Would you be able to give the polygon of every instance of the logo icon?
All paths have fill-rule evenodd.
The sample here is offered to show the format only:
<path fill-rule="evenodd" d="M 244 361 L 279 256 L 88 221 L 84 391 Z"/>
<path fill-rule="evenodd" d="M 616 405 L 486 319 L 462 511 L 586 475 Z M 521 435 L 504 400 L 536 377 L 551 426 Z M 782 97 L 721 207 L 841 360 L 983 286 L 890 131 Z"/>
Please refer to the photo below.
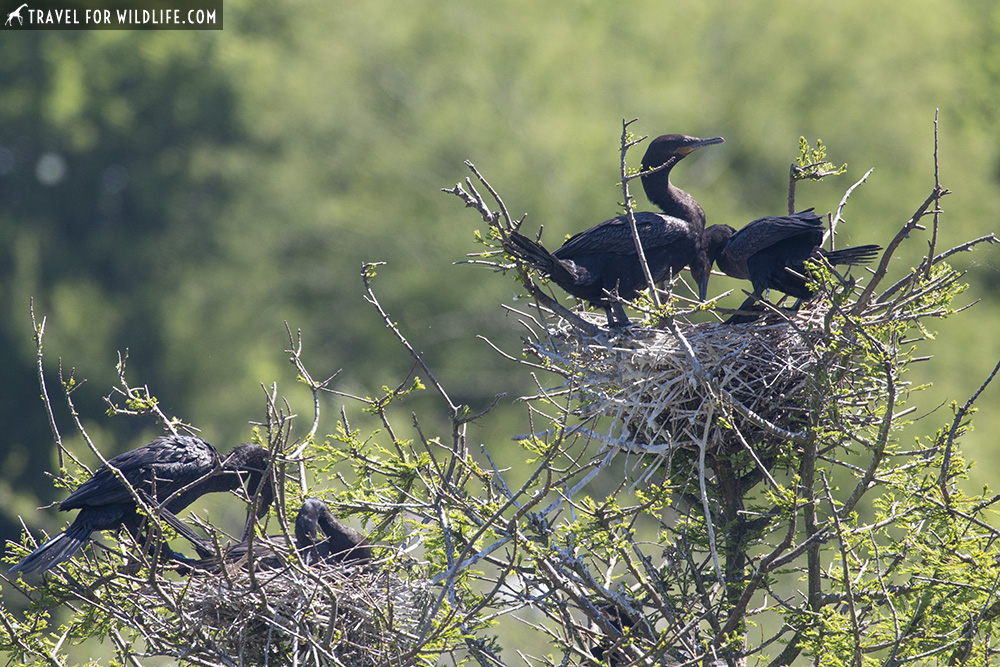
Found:
<path fill-rule="evenodd" d="M 20 13 L 22 9 L 28 6 L 26 2 L 19 7 L 15 10 L 11 12 L 7 15 L 7 19 L 4 26 L 12 25 L 12 19 L 16 18 L 23 27 L 23 19 Z"/>

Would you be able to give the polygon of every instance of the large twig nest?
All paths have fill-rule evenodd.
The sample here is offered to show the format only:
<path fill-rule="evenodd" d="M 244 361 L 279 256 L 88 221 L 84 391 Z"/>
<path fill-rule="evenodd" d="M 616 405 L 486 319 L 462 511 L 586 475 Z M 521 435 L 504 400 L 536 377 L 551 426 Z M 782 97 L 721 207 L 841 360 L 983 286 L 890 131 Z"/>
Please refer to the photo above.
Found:
<path fill-rule="evenodd" d="M 741 439 L 748 443 L 779 444 L 795 438 L 808 422 L 811 393 L 807 391 L 821 357 L 814 344 L 822 325 L 825 309 L 811 309 L 782 318 L 776 315 L 749 325 L 730 325 L 719 323 L 675 324 L 662 329 L 640 329 L 616 336 L 589 336 L 565 323 L 558 324 L 549 337 L 532 344 L 532 350 L 568 378 L 566 386 L 578 397 L 582 417 L 604 416 L 613 418 L 603 436 L 613 445 L 631 451 L 666 454 L 680 447 L 698 447 L 703 441 L 711 451 L 729 451 L 741 446 Z"/>
<path fill-rule="evenodd" d="M 162 618 L 164 594 L 176 601 L 176 616 L 169 616 L 179 627 L 158 629 L 161 637 L 173 630 L 188 646 L 180 657 L 195 664 L 220 665 L 310 664 L 355 667 L 395 664 L 413 643 L 413 634 L 427 601 L 423 590 L 384 567 L 374 570 L 353 566 L 320 564 L 307 568 L 297 565 L 251 574 L 243 568 L 231 568 L 225 573 L 197 573 L 182 581 L 163 582 L 160 592 L 149 591 L 147 621 Z"/>

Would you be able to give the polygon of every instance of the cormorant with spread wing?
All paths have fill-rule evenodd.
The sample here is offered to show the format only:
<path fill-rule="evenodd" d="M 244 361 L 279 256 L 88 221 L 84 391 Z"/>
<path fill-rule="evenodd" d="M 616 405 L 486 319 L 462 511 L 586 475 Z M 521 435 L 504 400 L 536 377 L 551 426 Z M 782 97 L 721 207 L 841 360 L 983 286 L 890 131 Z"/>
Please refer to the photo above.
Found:
<path fill-rule="evenodd" d="M 721 271 L 732 277 L 750 280 L 753 286 L 753 295 L 741 305 L 740 310 L 752 309 L 768 289 L 774 289 L 802 300 L 813 298 L 814 293 L 808 286 L 810 276 L 805 261 L 823 259 L 831 265 L 856 265 L 870 262 L 882 248 L 878 245 L 871 244 L 830 251 L 821 247 L 824 233 L 822 218 L 809 209 L 789 216 L 764 217 L 752 221 L 738 231 L 727 225 L 714 225 L 705 230 L 704 241 L 709 260 L 715 263 Z M 745 316 L 735 316 L 728 321 L 734 323 L 750 321 L 756 318 Z"/>
<path fill-rule="evenodd" d="M 550 252 L 533 240 L 514 231 L 505 242 L 504 249 L 545 274 L 571 295 L 601 306 L 606 310 L 609 327 L 628 325 L 628 318 L 619 300 L 633 300 L 648 286 L 627 218 L 620 216 L 605 221 L 570 238 L 557 250 Z M 662 213 L 644 212 L 633 213 L 638 233 L 652 280 L 657 283 L 677 274 L 683 267 L 689 267 L 698 285 L 700 300 L 705 298 L 710 267 L 702 242 L 705 220 L 704 212 L 692 196 L 670 183 L 670 170 L 687 155 L 701 147 L 723 143 L 723 138 L 700 139 L 672 133 L 658 137 L 651 142 L 642 160 L 643 171 L 648 173 L 642 177 L 643 188 L 649 200 L 661 209 Z"/>
<path fill-rule="evenodd" d="M 259 445 L 243 444 L 235 447 L 224 460 L 213 446 L 198 437 L 181 435 L 164 435 L 143 446 L 112 458 L 60 504 L 60 511 L 80 510 L 74 522 L 63 532 L 40 546 L 11 569 L 7 577 L 12 577 L 18 572 L 46 571 L 69 559 L 87 543 L 93 531 L 124 529 L 137 538 L 145 517 L 139 513 L 133 493 L 123 484 L 119 475 L 150 505 L 162 504 L 162 510 L 175 515 L 206 493 L 244 488 L 251 497 L 259 494 L 259 514 L 263 516 L 272 501 L 273 493 L 269 479 L 263 477 L 269 461 L 267 450 Z M 162 550 L 173 560 L 187 560 L 164 545 Z"/>

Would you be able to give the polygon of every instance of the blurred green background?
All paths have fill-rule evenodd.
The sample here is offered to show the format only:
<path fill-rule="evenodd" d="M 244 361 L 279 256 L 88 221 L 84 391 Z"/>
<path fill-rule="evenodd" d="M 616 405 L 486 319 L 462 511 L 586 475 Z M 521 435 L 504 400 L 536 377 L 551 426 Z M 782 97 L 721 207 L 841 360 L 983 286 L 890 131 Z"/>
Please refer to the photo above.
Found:
<path fill-rule="evenodd" d="M 45 352 L 61 430 L 72 432 L 54 377 L 57 359 L 88 381 L 74 396 L 87 427 L 107 456 L 142 444 L 158 431 L 150 421 L 107 418 L 103 398 L 115 383 L 117 352 L 128 349 L 131 382 L 148 385 L 167 413 L 194 423 L 222 452 L 250 436 L 249 422 L 264 418 L 262 385 L 276 382 L 306 420 L 312 411 L 287 360 L 285 322 L 304 333 L 307 362 L 317 377 L 342 369 L 335 388 L 368 395 L 404 379 L 412 363 L 361 295 L 361 263 L 385 260 L 375 284 L 376 294 L 455 399 L 478 412 L 499 392 L 508 392 L 497 411 L 469 433 L 510 464 L 521 457 L 508 437 L 527 429 L 524 409 L 512 400 L 533 388 L 527 371 L 490 350 L 478 334 L 517 355 L 521 328 L 501 307 L 519 291 L 514 281 L 456 261 L 476 250 L 472 234 L 483 222 L 441 191 L 469 175 L 462 160 L 471 159 L 532 231 L 543 224 L 548 244 L 619 213 L 618 150 L 622 119 L 638 117 L 637 134 L 724 135 L 726 144 L 699 152 L 675 170 L 674 182 L 696 195 L 712 223 L 742 224 L 758 216 L 784 212 L 788 170 L 801 136 L 826 143 L 831 161 L 850 165 L 846 175 L 799 187 L 798 204 L 826 213 L 870 166 L 876 171 L 849 201 L 839 244 L 887 242 L 933 188 L 934 117 L 940 109 L 940 180 L 955 193 L 945 199 L 939 250 L 999 229 L 1000 193 L 1000 6 L 993 0 L 941 2 L 648 0 L 629 2 L 318 2 L 253 3 L 228 0 L 222 32 L 4 32 L 0 48 L 0 414 L 0 539 L 18 538 L 20 514 L 35 528 L 58 529 L 66 517 L 34 508 L 63 497 L 43 472 L 55 469 L 55 449 L 39 396 L 29 308 L 48 318 Z M 949 401 L 965 402 L 1000 357 L 997 250 L 985 247 L 953 261 L 968 272 L 974 310 L 946 320 L 920 353 L 934 355 L 909 377 L 935 386 L 917 398 L 921 415 L 943 406 L 903 437 L 926 434 L 950 420 Z M 979 428 L 963 442 L 985 484 L 997 457 L 993 435 L 1000 427 L 993 387 L 980 400 Z M 927 234 L 910 238 L 891 269 L 900 276 L 926 251 Z M 416 404 L 425 423 L 444 416 L 443 407 L 430 396 Z M 331 432 L 342 400 L 328 399 L 322 432 Z M 715 277 L 711 293 L 739 286 Z"/>

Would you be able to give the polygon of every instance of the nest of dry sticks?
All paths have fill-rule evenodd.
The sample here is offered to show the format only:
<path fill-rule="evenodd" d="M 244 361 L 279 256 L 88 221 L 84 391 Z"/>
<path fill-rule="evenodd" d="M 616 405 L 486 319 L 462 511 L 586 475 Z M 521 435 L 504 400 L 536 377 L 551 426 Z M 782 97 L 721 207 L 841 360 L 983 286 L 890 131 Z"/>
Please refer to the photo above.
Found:
<path fill-rule="evenodd" d="M 194 574 L 182 580 L 159 582 L 157 589 L 144 592 L 135 600 L 147 623 L 176 624 L 176 628 L 157 627 L 157 637 L 175 636 L 185 648 L 178 656 L 194 664 L 221 665 L 309 664 L 360 667 L 398 663 L 414 642 L 414 631 L 420 620 L 428 598 L 422 588 L 395 573 L 385 566 L 375 569 L 336 564 L 304 565 L 289 562 L 284 568 L 249 573 L 245 567 L 228 565 L 224 571 Z M 177 615 L 163 616 L 164 597 L 175 600 Z"/>
<path fill-rule="evenodd" d="M 547 336 L 530 343 L 531 352 L 567 378 L 566 386 L 578 399 L 582 417 L 610 416 L 611 427 L 600 436 L 618 449 L 653 454 L 668 454 L 679 448 L 697 448 L 703 445 L 721 454 L 741 445 L 739 439 L 778 446 L 793 439 L 808 425 L 812 392 L 808 390 L 823 359 L 816 345 L 827 309 L 819 307 L 783 316 L 775 315 L 747 326 L 718 323 L 688 324 L 677 322 L 664 329 L 638 329 L 621 336 L 591 335 L 564 321 L 556 323 Z"/>

